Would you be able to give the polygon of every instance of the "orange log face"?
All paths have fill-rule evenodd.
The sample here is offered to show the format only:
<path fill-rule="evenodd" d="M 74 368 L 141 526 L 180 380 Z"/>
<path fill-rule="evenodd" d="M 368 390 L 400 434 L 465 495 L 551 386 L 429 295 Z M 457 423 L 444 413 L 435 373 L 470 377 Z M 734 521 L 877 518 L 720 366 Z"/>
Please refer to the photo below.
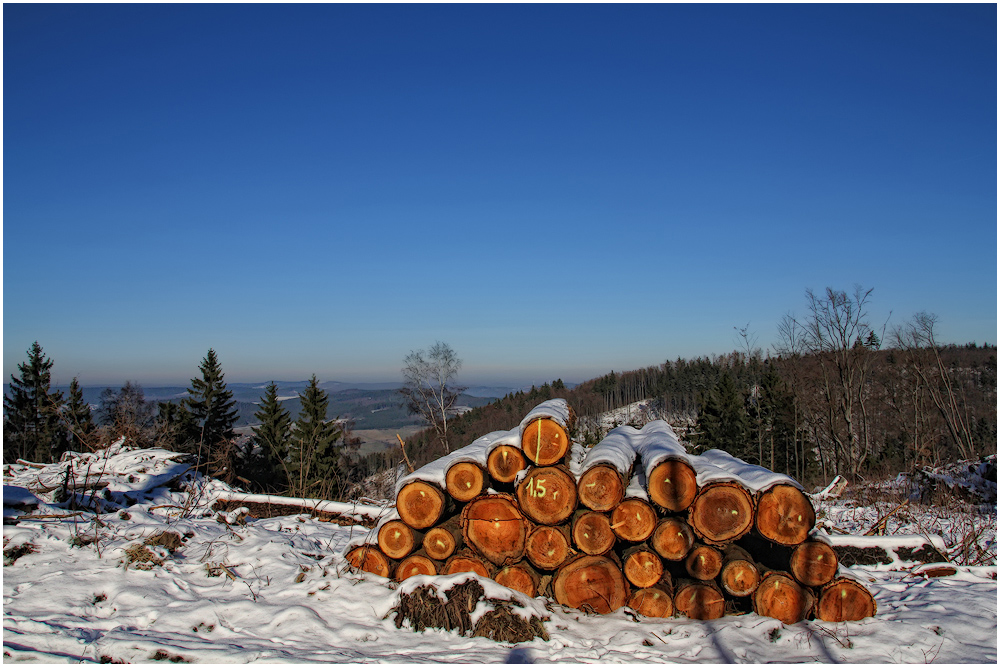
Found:
<path fill-rule="evenodd" d="M 445 495 L 438 487 L 427 482 L 418 480 L 406 484 L 397 495 L 396 506 L 402 520 L 411 527 L 420 530 L 428 528 L 436 524 L 443 514 L 445 507 Z"/>
<path fill-rule="evenodd" d="M 820 620 L 834 622 L 855 621 L 874 616 L 877 610 L 874 598 L 863 586 L 849 579 L 839 579 L 824 587 L 820 594 L 816 609 L 816 617 Z"/>
<path fill-rule="evenodd" d="M 638 588 L 647 588 L 656 584 L 662 579 L 664 570 L 662 561 L 658 555 L 651 551 L 645 550 L 636 550 L 625 557 L 623 564 L 623 572 L 626 578 L 630 583 Z"/>
<path fill-rule="evenodd" d="M 457 549 L 459 545 L 454 533 L 442 527 L 436 527 L 428 530 L 424 538 L 422 545 L 429 557 L 438 560 L 445 560 L 451 557 Z"/>
<path fill-rule="evenodd" d="M 396 582 L 401 582 L 410 577 L 421 575 L 432 575 L 437 574 L 437 567 L 433 561 L 425 556 L 415 554 L 406 558 L 400 562 L 396 569 L 395 578 Z"/>
<path fill-rule="evenodd" d="M 350 550 L 345 557 L 349 564 L 354 568 L 380 576 L 388 578 L 392 575 L 392 563 L 379 549 L 372 545 L 365 545 L 356 547 Z"/>
<path fill-rule="evenodd" d="M 540 418 L 528 424 L 522 434 L 522 449 L 526 457 L 535 464 L 541 466 L 548 466 L 558 463 L 563 460 L 570 448 L 570 441 L 566 430 L 554 420 L 546 418 Z"/>
<path fill-rule="evenodd" d="M 732 560 L 724 565 L 721 572 L 720 579 L 723 589 L 728 593 L 736 597 L 746 597 L 752 594 L 758 586 L 760 581 L 760 574 L 757 568 L 752 562 L 744 560 Z"/>
<path fill-rule="evenodd" d="M 517 488 L 517 498 L 520 509 L 533 521 L 540 524 L 553 525 L 560 523 L 569 518 L 576 508 L 577 500 L 577 486 L 573 476 L 560 467 L 537 467 L 529 471 Z"/>
<path fill-rule="evenodd" d="M 754 517 L 754 508 L 752 498 L 748 491 L 738 484 L 725 482 L 709 485 L 701 490 L 689 509 L 689 523 L 697 536 L 709 544 L 727 544 L 747 534 L 753 525 Z"/>
<path fill-rule="evenodd" d="M 765 574 L 752 597 L 754 610 L 757 614 L 774 618 L 790 625 L 804 620 L 812 610 L 815 600 L 813 593 L 807 588 L 802 587 L 788 574 L 776 571 L 772 571 Z"/>
<path fill-rule="evenodd" d="M 715 579 L 721 571 L 723 562 L 723 556 L 719 550 L 707 545 L 697 545 L 692 550 L 685 561 L 685 567 L 689 575 L 700 581 L 705 581 Z"/>
<path fill-rule="evenodd" d="M 580 503 L 592 510 L 604 512 L 611 510 L 619 504 L 624 496 L 625 486 L 621 475 L 614 467 L 603 465 L 595 465 L 582 474 L 577 486 Z"/>
<path fill-rule="evenodd" d="M 612 528 L 617 536 L 621 539 L 630 542 L 642 542 L 649 538 L 657 526 L 658 518 L 654 509 L 648 502 L 635 498 L 628 498 L 613 509 L 611 517 Z"/>
<path fill-rule="evenodd" d="M 790 557 L 789 568 L 792 574 L 798 582 L 806 586 L 820 587 L 832 581 L 838 571 L 838 558 L 832 547 L 825 543 L 811 540 L 807 540 L 795 548 Z"/>
<path fill-rule="evenodd" d="M 695 472 L 685 461 L 669 460 L 661 463 L 654 468 L 647 481 L 647 490 L 651 500 L 659 506 L 669 511 L 676 512 L 687 510 L 697 494 L 698 490 Z"/>
<path fill-rule="evenodd" d="M 461 516 L 461 522 L 465 541 L 478 553 L 495 565 L 503 565 L 514 562 L 523 556 L 529 524 L 519 510 L 513 498 L 506 494 L 480 496 L 465 506 Z"/>
<path fill-rule="evenodd" d="M 609 559 L 601 556 L 585 556 L 572 561 L 560 569 L 553 580 L 553 592 L 558 603 L 571 607 L 606 614 L 624 606 L 629 593 L 626 581 L 617 565 Z"/>
<path fill-rule="evenodd" d="M 529 465 L 520 448 L 508 445 L 500 445 L 491 451 L 487 459 L 487 468 L 491 477 L 498 482 L 506 484 L 513 483 L 518 473 Z"/>
<path fill-rule="evenodd" d="M 669 592 L 657 587 L 641 588 L 632 594 L 628 602 L 628 606 L 643 616 L 658 618 L 667 618 L 673 616 L 674 610 L 673 597 Z"/>
<path fill-rule="evenodd" d="M 572 528 L 573 542 L 579 550 L 588 555 L 604 555 L 612 549 L 616 541 L 616 537 L 612 529 L 609 517 L 605 514 L 594 512 L 581 512 L 574 520 Z"/>
<path fill-rule="evenodd" d="M 533 565 L 542 570 L 554 570 L 563 564 L 569 557 L 571 548 L 569 540 L 565 532 L 554 526 L 541 525 L 536 527 L 528 536 L 525 549 L 526 555 Z"/>
<path fill-rule="evenodd" d="M 490 568 L 483 560 L 476 556 L 471 554 L 459 554 L 452 557 L 445 565 L 442 569 L 441 574 L 450 575 L 465 572 L 471 572 L 486 578 L 490 578 Z"/>
<path fill-rule="evenodd" d="M 523 593 L 529 597 L 534 598 L 538 593 L 537 587 L 539 583 L 534 575 L 523 565 L 515 564 L 499 569 L 494 576 L 494 580 L 499 584 L 506 587 Z"/>
<path fill-rule="evenodd" d="M 405 557 L 417 548 L 417 537 L 413 530 L 401 520 L 393 520 L 386 523 L 378 530 L 378 546 L 389 557 L 397 560 Z"/>
<path fill-rule="evenodd" d="M 777 485 L 763 492 L 757 504 L 756 523 L 757 530 L 765 538 L 782 545 L 793 546 L 804 542 L 815 525 L 815 512 L 809 499 L 798 489 L 789 485 Z"/>
<path fill-rule="evenodd" d="M 700 620 L 709 620 L 721 618 L 725 612 L 725 598 L 719 590 L 707 584 L 697 583 L 689 583 L 679 587 L 674 597 L 675 610 L 691 619 Z"/>
<path fill-rule="evenodd" d="M 485 491 L 485 473 L 479 465 L 471 462 L 460 462 L 451 466 L 446 473 L 446 489 L 455 500 L 461 502 L 468 502 Z"/>
<path fill-rule="evenodd" d="M 677 561 L 685 559 L 693 547 L 695 539 L 694 534 L 687 522 L 675 517 L 668 517 L 660 521 L 653 533 L 651 540 L 651 545 L 658 554 L 666 560 Z"/>

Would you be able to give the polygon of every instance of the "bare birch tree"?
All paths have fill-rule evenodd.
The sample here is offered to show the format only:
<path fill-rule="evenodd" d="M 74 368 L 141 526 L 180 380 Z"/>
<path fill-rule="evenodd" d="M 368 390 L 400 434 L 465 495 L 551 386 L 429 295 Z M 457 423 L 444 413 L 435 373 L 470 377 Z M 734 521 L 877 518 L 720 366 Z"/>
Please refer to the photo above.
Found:
<path fill-rule="evenodd" d="M 410 413 L 418 415 L 432 427 L 445 452 L 450 454 L 450 447 L 448 441 L 448 423 L 451 412 L 459 396 L 466 388 L 452 384 L 462 364 L 456 353 L 448 344 L 438 341 L 427 351 L 422 350 L 412 351 L 405 357 L 402 372 L 404 379 L 404 387 L 399 391 L 406 399 Z"/>

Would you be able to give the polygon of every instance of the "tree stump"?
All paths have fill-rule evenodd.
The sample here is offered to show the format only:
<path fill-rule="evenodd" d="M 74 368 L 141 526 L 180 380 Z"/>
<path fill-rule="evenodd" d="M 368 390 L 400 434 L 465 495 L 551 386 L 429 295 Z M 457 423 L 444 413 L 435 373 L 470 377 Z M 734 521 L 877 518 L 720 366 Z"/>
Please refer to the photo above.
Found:
<path fill-rule="evenodd" d="M 741 485 L 734 482 L 718 482 L 703 487 L 690 506 L 688 521 L 697 536 L 708 544 L 721 545 L 734 541 L 750 531 L 754 520 L 754 509 L 752 495 Z"/>
<path fill-rule="evenodd" d="M 721 618 L 725 613 L 725 600 L 721 591 L 713 582 L 705 581 L 681 580 L 675 585 L 674 606 L 676 611 L 691 619 L 698 620 L 711 620 Z"/>
<path fill-rule="evenodd" d="M 623 606 L 629 595 L 628 585 L 622 574 L 619 564 L 607 557 L 583 555 L 572 560 L 560 568 L 553 580 L 552 587 L 555 598 L 561 604 L 581 610 L 603 614 L 609 613 Z"/>
<path fill-rule="evenodd" d="M 673 593 L 670 589 L 657 585 L 652 587 L 642 588 L 634 592 L 628 600 L 628 606 L 643 616 L 658 618 L 670 618 L 674 613 Z"/>
<path fill-rule="evenodd" d="M 346 554 L 345 559 L 353 568 L 381 576 L 389 579 L 393 572 L 395 563 L 391 560 L 374 545 L 362 545 L 353 548 Z"/>
<path fill-rule="evenodd" d="M 821 587 L 833 580 L 838 570 L 838 561 L 836 553 L 832 547 L 826 543 L 814 540 L 808 540 L 798 545 L 792 552 L 789 561 L 789 569 L 797 581 L 806 586 L 815 587 Z"/>
<path fill-rule="evenodd" d="M 675 517 L 667 517 L 660 521 L 654 531 L 650 541 L 652 547 L 664 559 L 672 561 L 680 561 L 685 559 L 694 545 L 695 537 L 691 527 L 683 519 Z"/>
<path fill-rule="evenodd" d="M 470 502 L 463 508 L 461 519 L 464 541 L 487 560 L 496 565 L 501 566 L 515 562 L 523 557 L 529 524 L 520 511 L 514 498 L 507 494 L 481 495 Z"/>
<path fill-rule="evenodd" d="M 625 549 L 622 559 L 624 576 L 632 585 L 638 588 L 648 588 L 662 581 L 665 573 L 662 560 L 656 553 L 643 544 Z"/>
<path fill-rule="evenodd" d="M 585 471 L 581 476 L 577 485 L 578 495 L 580 503 L 591 510 L 603 512 L 609 511 L 616 507 L 623 499 L 627 482 L 615 467 L 607 464 L 597 464 Z"/>
<path fill-rule="evenodd" d="M 602 555 L 608 553 L 615 545 L 616 537 L 611 527 L 610 519 L 606 514 L 585 510 L 581 510 L 574 515 L 572 526 L 573 544 L 582 552 L 589 555 Z"/>
<path fill-rule="evenodd" d="M 838 578 L 822 588 L 816 607 L 816 618 L 825 621 L 834 622 L 855 621 L 874 616 L 877 609 L 877 605 L 871 593 L 859 583 L 847 578 Z"/>
<path fill-rule="evenodd" d="M 434 575 L 438 573 L 438 565 L 421 550 L 408 556 L 399 563 L 396 569 L 395 578 L 396 582 L 401 582 L 412 576 L 425 575 Z"/>
<path fill-rule="evenodd" d="M 444 513 L 446 506 L 446 496 L 440 488 L 428 482 L 421 480 L 415 480 L 405 485 L 399 492 L 396 499 L 396 508 L 402 520 L 410 527 L 418 530 L 422 530 L 433 526 L 440 520 Z"/>
<path fill-rule="evenodd" d="M 555 570 L 567 560 L 571 553 L 571 538 L 569 529 L 565 526 L 553 526 L 541 525 L 536 527 L 529 533 L 526 544 L 525 551 L 528 560 L 537 568 L 541 570 Z"/>
<path fill-rule="evenodd" d="M 630 498 L 623 501 L 612 510 L 611 517 L 612 528 L 617 537 L 627 542 L 642 542 L 648 539 L 656 528 L 658 523 L 658 517 L 652 505 L 645 501 L 638 498 Z"/>
<path fill-rule="evenodd" d="M 450 466 L 446 473 L 446 491 L 458 502 L 465 503 L 482 494 L 486 488 L 486 474 L 482 467 L 475 463 L 466 461 L 461 461 Z"/>
<path fill-rule="evenodd" d="M 424 536 L 411 528 L 404 522 L 400 520 L 391 520 L 382 525 L 378 532 L 377 539 L 378 545 L 382 552 L 390 558 L 398 560 L 404 558 L 419 547 Z"/>
<path fill-rule="evenodd" d="M 522 433 L 522 450 L 527 458 L 537 466 L 549 466 L 559 463 L 564 459 L 570 448 L 570 440 L 566 431 L 559 423 L 552 419 L 543 417 L 533 421 L 526 425 Z"/>
<path fill-rule="evenodd" d="M 688 574 L 695 579 L 701 581 L 714 580 L 721 571 L 723 563 L 723 555 L 719 550 L 711 546 L 702 544 L 696 544 L 685 561 L 685 568 Z"/>
<path fill-rule="evenodd" d="M 423 548 L 432 559 L 444 561 L 451 557 L 462 544 L 462 535 L 459 517 L 455 516 L 449 519 L 441 525 L 431 528 L 426 532 L 422 544 Z"/>
<path fill-rule="evenodd" d="M 561 523 L 572 515 L 577 506 L 577 486 L 573 475 L 561 466 L 533 467 L 517 486 L 517 499 L 521 511 L 535 523 L 553 525 Z"/>
<path fill-rule="evenodd" d="M 815 597 L 811 590 L 798 584 L 790 574 L 773 569 L 764 573 L 759 584 L 752 597 L 754 611 L 760 615 L 775 618 L 789 625 L 802 621 L 810 614 L 815 603 Z"/>
<path fill-rule="evenodd" d="M 756 513 L 756 529 L 765 538 L 781 545 L 793 546 L 804 542 L 815 525 L 815 512 L 807 496 L 792 485 L 780 484 L 764 491 L 758 499 Z"/>
<path fill-rule="evenodd" d="M 657 505 L 670 512 L 680 512 L 688 509 L 698 492 L 698 488 L 695 472 L 689 464 L 683 461 L 675 459 L 669 459 L 657 465 L 649 475 L 647 482 L 647 491 L 652 501 Z"/>
<path fill-rule="evenodd" d="M 492 479 L 502 484 L 512 484 L 520 471 L 527 467 L 528 463 L 523 453 L 519 448 L 509 445 L 500 445 L 493 449 L 487 457 L 487 469 Z"/>

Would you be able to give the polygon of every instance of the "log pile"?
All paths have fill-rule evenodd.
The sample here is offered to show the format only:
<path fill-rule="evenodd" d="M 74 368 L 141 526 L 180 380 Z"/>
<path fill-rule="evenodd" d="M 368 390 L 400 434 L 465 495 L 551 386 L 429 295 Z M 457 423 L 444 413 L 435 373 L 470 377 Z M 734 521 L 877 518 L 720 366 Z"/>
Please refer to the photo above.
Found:
<path fill-rule="evenodd" d="M 395 516 L 381 522 L 368 542 L 350 547 L 346 557 L 354 567 L 399 581 L 415 575 L 437 575 L 473 572 L 532 597 L 547 596 L 568 607 L 604 614 L 626 606 L 645 616 L 668 617 L 678 613 L 694 619 L 716 619 L 728 613 L 753 612 L 792 624 L 809 618 L 838 622 L 874 616 L 876 609 L 872 594 L 838 565 L 837 552 L 814 530 L 815 514 L 811 503 L 795 480 L 714 450 L 698 455 L 689 454 L 666 422 L 654 421 L 639 430 L 626 426 L 615 428 L 580 461 L 570 461 L 573 414 L 566 402 L 558 398 L 535 407 L 515 429 L 491 433 L 399 480 Z"/>

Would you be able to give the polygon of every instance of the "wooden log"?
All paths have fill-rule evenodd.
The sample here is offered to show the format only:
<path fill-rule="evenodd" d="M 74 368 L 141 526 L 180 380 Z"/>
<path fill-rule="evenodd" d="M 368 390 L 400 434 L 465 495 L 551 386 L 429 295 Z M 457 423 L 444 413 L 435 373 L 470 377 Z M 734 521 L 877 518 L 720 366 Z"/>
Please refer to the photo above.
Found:
<path fill-rule="evenodd" d="M 658 618 L 667 618 L 674 615 L 673 590 L 659 585 L 646 588 L 641 588 L 632 593 L 628 601 L 628 606 L 638 613 L 644 616 Z"/>
<path fill-rule="evenodd" d="M 623 501 L 613 509 L 611 516 L 612 528 L 618 538 L 628 542 L 642 542 L 648 539 L 656 528 L 658 523 L 658 518 L 656 512 L 651 504 L 638 498 L 630 498 Z"/>
<path fill-rule="evenodd" d="M 577 487 L 575 478 L 567 469 L 561 466 L 533 467 L 518 485 L 517 496 L 519 507 L 524 514 L 536 523 L 550 525 L 562 523 L 572 515 L 577 505 Z"/>
<path fill-rule="evenodd" d="M 426 532 L 422 544 L 423 548 L 432 559 L 439 560 L 447 560 L 459 549 L 463 542 L 459 516 L 455 516 L 438 526 L 431 528 Z"/>
<path fill-rule="evenodd" d="M 688 509 L 699 491 L 694 470 L 687 462 L 677 459 L 668 459 L 657 465 L 651 472 L 647 473 L 647 490 L 651 500 L 657 505 L 670 512 L 679 512 Z"/>
<path fill-rule="evenodd" d="M 553 419 L 543 417 L 534 420 L 525 427 L 522 434 L 522 450 L 527 458 L 536 465 L 543 466 L 550 466 L 561 462 L 565 459 L 570 447 L 570 440 L 565 428 Z"/>
<path fill-rule="evenodd" d="M 392 576 L 396 563 L 390 559 L 375 546 L 366 544 L 352 548 L 346 555 L 345 559 L 353 568 L 388 578 Z"/>
<path fill-rule="evenodd" d="M 459 461 L 449 467 L 446 473 L 446 490 L 452 498 L 459 502 L 464 503 L 469 501 L 485 492 L 487 486 L 486 481 L 486 472 L 479 464 L 468 461 Z"/>
<path fill-rule="evenodd" d="M 623 573 L 627 580 L 634 586 L 638 588 L 648 588 L 657 584 L 664 578 L 665 571 L 661 557 L 646 545 L 636 545 L 625 550 L 622 555 Z"/>
<path fill-rule="evenodd" d="M 526 540 L 530 524 L 519 510 L 515 499 L 507 494 L 481 495 L 464 506 L 461 515 L 461 523 L 464 541 L 478 553 L 491 563 L 501 566 L 518 561 L 523 557 Z"/>
<path fill-rule="evenodd" d="M 760 583 L 751 597 L 755 613 L 777 619 L 789 625 L 805 620 L 813 610 L 816 599 L 811 589 L 801 586 L 789 573 L 776 570 L 766 570 L 762 575 Z"/>
<path fill-rule="evenodd" d="M 495 572 L 493 577 L 496 582 L 503 586 L 523 593 L 532 599 L 539 594 L 541 576 L 528 562 L 522 561 L 521 562 L 505 566 Z"/>
<path fill-rule="evenodd" d="M 789 484 L 779 484 L 762 492 L 758 498 L 755 523 L 757 531 L 765 538 L 779 544 L 793 546 L 804 542 L 815 525 L 815 512 L 809 499 L 801 490 Z"/>
<path fill-rule="evenodd" d="M 700 581 L 714 580 L 720 574 L 723 564 L 723 553 L 711 545 L 696 544 L 685 560 L 685 571 L 693 578 Z"/>
<path fill-rule="evenodd" d="M 580 503 L 591 510 L 605 512 L 611 510 L 621 502 L 624 496 L 626 485 L 626 481 L 619 471 L 613 466 L 606 464 L 597 464 L 585 471 L 581 476 L 577 485 L 578 495 Z"/>
<path fill-rule="evenodd" d="M 838 559 L 833 547 L 824 542 L 816 540 L 806 540 L 794 548 L 789 559 L 789 570 L 798 582 L 806 586 L 815 587 L 822 587 L 833 580 L 838 570 Z"/>
<path fill-rule="evenodd" d="M 677 582 L 675 586 L 674 603 L 675 610 L 687 617 L 696 620 L 711 620 L 721 618 L 725 612 L 725 599 L 723 593 L 713 581 L 699 581 L 686 579 Z"/>
<path fill-rule="evenodd" d="M 490 452 L 487 459 L 487 470 L 492 479 L 501 484 L 512 484 L 520 471 L 527 467 L 528 462 L 521 450 L 513 445 L 499 445 Z"/>
<path fill-rule="evenodd" d="M 736 540 L 748 533 L 753 526 L 754 518 L 754 507 L 752 495 L 741 485 L 735 482 L 716 482 L 701 489 L 689 508 L 688 522 L 697 536 L 707 544 L 722 545 Z"/>
<path fill-rule="evenodd" d="M 720 575 L 720 583 L 725 592 L 736 597 L 747 597 L 755 591 L 760 582 L 760 572 L 752 556 L 744 549 L 733 544 L 727 545 L 723 553 L 723 563 Z"/>
<path fill-rule="evenodd" d="M 565 564 L 558 570 L 552 582 L 552 591 L 557 602 L 576 609 L 604 614 L 612 612 L 625 605 L 630 593 L 628 584 L 621 572 L 620 565 L 610 558 L 605 556 L 581 555 Z"/>
<path fill-rule="evenodd" d="M 490 578 L 492 568 L 488 562 L 470 549 L 464 548 L 455 553 L 443 566 L 440 573 L 444 575 L 448 575 L 466 572 L 471 572 L 486 578 Z"/>
<path fill-rule="evenodd" d="M 404 558 L 420 546 L 425 535 L 411 528 L 404 522 L 400 520 L 391 520 L 382 525 L 378 531 L 377 540 L 379 548 L 389 557 L 398 560 Z"/>
<path fill-rule="evenodd" d="M 854 621 L 873 616 L 877 613 L 877 606 L 873 596 L 866 588 L 859 583 L 849 578 L 840 577 L 835 579 L 821 589 L 816 607 L 816 618 L 824 621 L 835 622 Z"/>
<path fill-rule="evenodd" d="M 607 514 L 592 511 L 580 510 L 574 514 L 571 531 L 573 542 L 577 549 L 586 554 L 595 556 L 605 554 L 611 551 L 616 542 L 616 536 L 611 527 L 610 519 Z"/>
<path fill-rule="evenodd" d="M 446 510 L 446 495 L 438 486 L 423 480 L 414 480 L 403 486 L 397 494 L 396 507 L 401 519 L 410 527 L 419 530 L 428 528 L 438 523 Z"/>
<path fill-rule="evenodd" d="M 541 570 L 554 570 L 561 566 L 572 554 L 570 529 L 565 525 L 555 526 L 539 525 L 532 529 L 528 536 L 525 548 L 526 557 L 537 568 Z"/>
<path fill-rule="evenodd" d="M 422 549 L 412 554 L 401 560 L 396 569 L 394 578 L 397 582 L 401 582 L 410 577 L 421 575 L 434 575 L 438 573 L 438 564 L 433 561 Z"/>
<path fill-rule="evenodd" d="M 651 537 L 650 544 L 657 553 L 666 560 L 675 561 L 680 561 L 685 559 L 694 545 L 695 539 L 694 534 L 687 522 L 678 517 L 668 517 L 660 520 Z"/>

